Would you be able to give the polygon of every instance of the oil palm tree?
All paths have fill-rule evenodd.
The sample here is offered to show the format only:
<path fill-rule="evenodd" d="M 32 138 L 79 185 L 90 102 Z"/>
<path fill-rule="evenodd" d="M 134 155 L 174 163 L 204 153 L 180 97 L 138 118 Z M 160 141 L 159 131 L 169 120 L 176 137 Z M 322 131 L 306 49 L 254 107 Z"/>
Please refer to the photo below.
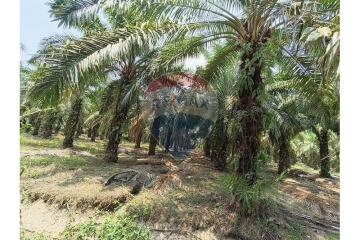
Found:
<path fill-rule="evenodd" d="M 330 177 L 329 141 L 328 138 L 329 130 L 339 133 L 339 85 L 340 74 L 339 70 L 340 50 L 340 18 L 339 11 L 341 2 L 337 0 L 333 1 L 319 0 L 317 1 L 309 1 L 309 3 L 303 5 L 303 18 L 302 29 L 299 33 L 298 37 L 297 46 L 293 49 L 296 62 L 290 61 L 286 63 L 288 67 L 289 73 L 293 73 L 293 78 L 296 86 L 302 93 L 303 98 L 306 105 L 306 114 L 308 118 L 310 127 L 317 137 L 320 151 L 320 176 L 325 177 Z"/>
<path fill-rule="evenodd" d="M 255 166 L 259 148 L 262 116 L 260 95 L 264 85 L 262 74 L 264 63 L 264 48 L 275 33 L 279 34 L 280 31 L 284 31 L 298 23 L 297 19 L 292 20 L 288 12 L 293 7 L 289 2 L 281 1 L 217 1 L 213 0 L 207 1 L 177 0 L 161 1 L 141 1 L 143 9 L 150 18 L 158 19 L 165 15 L 170 19 L 186 25 L 188 29 L 185 35 L 189 37 L 182 41 L 178 41 L 164 49 L 158 58 L 160 62 L 168 63 L 200 52 L 215 43 L 226 40 L 226 47 L 208 67 L 209 71 L 218 71 L 225 65 L 232 56 L 238 56 L 237 66 L 239 70 L 237 78 L 237 103 L 235 107 L 236 117 L 239 121 L 239 129 L 236 139 L 236 147 L 239 153 L 237 173 L 249 176 L 249 182 L 253 182 L 255 174 Z"/>
<path fill-rule="evenodd" d="M 66 61 L 66 54 L 68 47 L 77 38 L 70 35 L 55 35 L 44 39 L 41 44 L 41 47 L 35 55 L 28 61 L 35 66 L 36 70 L 32 72 L 31 77 L 30 77 L 33 83 L 27 94 L 27 99 L 43 108 L 56 106 L 62 103 L 66 103 L 70 102 L 70 111 L 65 124 L 64 133 L 63 147 L 66 148 L 72 147 L 77 126 L 80 119 L 80 115 L 83 103 L 83 94 L 87 88 L 99 81 L 104 81 L 105 77 L 104 73 L 93 72 L 88 75 L 74 75 L 74 70 L 72 69 L 68 72 L 64 72 Z M 56 56 L 60 56 L 65 57 L 55 60 Z"/>
<path fill-rule="evenodd" d="M 273 82 L 266 85 L 267 96 L 265 101 L 263 103 L 263 109 L 265 114 L 264 121 L 270 139 L 276 150 L 277 156 L 276 156 L 278 163 L 278 173 L 280 174 L 287 170 L 291 167 L 290 150 L 290 141 L 294 135 L 305 129 L 306 129 L 307 119 L 303 111 L 302 98 L 291 81 L 287 80 L 285 76 L 281 73 L 274 76 L 275 80 Z"/>
<path fill-rule="evenodd" d="M 106 147 L 105 160 L 112 162 L 117 161 L 117 149 L 120 142 L 123 125 L 128 116 L 129 110 L 144 82 L 149 81 L 151 77 L 159 74 L 169 68 L 162 67 L 149 69 L 150 63 L 159 39 L 163 40 L 163 33 L 176 28 L 172 23 L 156 24 L 149 22 L 139 24 L 145 20 L 139 18 L 138 12 L 130 8 L 123 11 L 117 11 L 112 7 L 106 7 L 104 12 L 108 19 L 108 24 L 106 28 L 98 28 L 94 31 L 87 32 L 85 36 L 67 41 L 60 46 L 56 46 L 51 54 L 45 54 L 45 60 L 46 64 L 41 70 L 43 74 L 42 79 L 50 79 L 60 86 L 55 93 L 62 97 L 70 87 L 83 88 L 102 77 L 107 73 L 112 74 L 113 88 L 109 95 L 110 105 L 106 107 L 102 119 L 108 126 L 108 142 Z M 82 27 L 84 23 L 92 22 L 81 17 L 78 11 L 85 13 L 81 8 L 97 3 L 99 1 L 52 1 L 50 4 L 52 16 L 62 24 L 73 27 Z M 70 19 L 75 15 L 80 17 L 77 22 Z M 94 15 L 96 20 L 100 18 Z"/>

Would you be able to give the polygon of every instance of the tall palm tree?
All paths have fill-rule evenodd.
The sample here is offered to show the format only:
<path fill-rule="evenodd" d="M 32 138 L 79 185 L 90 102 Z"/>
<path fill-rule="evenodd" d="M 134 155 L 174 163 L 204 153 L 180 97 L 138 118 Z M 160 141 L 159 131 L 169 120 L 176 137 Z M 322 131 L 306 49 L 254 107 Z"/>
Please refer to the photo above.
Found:
<path fill-rule="evenodd" d="M 63 97 L 70 88 L 82 89 L 102 77 L 107 73 L 111 73 L 114 88 L 109 95 L 110 103 L 102 117 L 109 127 L 105 158 L 106 160 L 112 162 L 117 161 L 117 150 L 120 142 L 123 125 L 128 116 L 129 110 L 144 82 L 149 81 L 152 77 L 160 74 L 169 69 L 164 66 L 156 69 L 150 62 L 158 45 L 158 40 L 164 40 L 163 33 L 176 28 L 172 23 L 156 24 L 149 22 L 142 24 L 141 14 L 131 8 L 119 12 L 111 6 L 103 8 L 108 20 L 106 27 L 95 28 L 95 31 L 89 31 L 82 37 L 70 40 L 59 46 L 55 46 L 51 54 L 46 54 L 44 58 L 46 63 L 41 69 L 43 75 L 41 79 L 49 79 L 57 84 L 57 91 L 52 93 Z M 51 12 L 54 19 L 67 26 L 82 28 L 90 23 L 89 19 L 82 18 L 80 13 L 87 13 L 82 7 L 90 7 L 99 1 L 67 1 L 57 0 L 50 2 Z M 99 15 L 94 14 L 94 19 L 100 19 Z M 73 20 L 75 16 L 80 18 Z"/>
<path fill-rule="evenodd" d="M 340 74 L 339 70 L 340 50 L 340 17 L 339 13 L 340 7 L 340 1 L 336 0 L 332 1 L 322 0 L 311 1 L 303 6 L 303 27 L 298 36 L 299 40 L 294 53 L 296 57 L 296 64 L 292 61 L 288 61 L 289 72 L 293 74 L 293 79 L 296 79 L 296 87 L 301 91 L 306 103 L 306 114 L 310 122 L 310 127 L 316 135 L 318 139 L 320 152 L 320 176 L 325 177 L 330 177 L 329 139 L 328 141 L 329 129 L 339 133 L 339 84 Z"/>
<path fill-rule="evenodd" d="M 291 22 L 290 15 L 286 12 L 292 7 L 289 2 L 272 0 L 246 1 L 217 1 L 213 0 L 205 1 L 180 0 L 160 1 L 152 1 L 141 1 L 143 8 L 150 18 L 158 19 L 165 15 L 170 19 L 186 25 L 189 30 L 183 35 L 190 36 L 182 42 L 178 42 L 164 49 L 158 60 L 167 63 L 192 55 L 206 48 L 213 43 L 226 40 L 228 44 L 212 63 L 211 71 L 216 71 L 226 64 L 230 56 L 238 55 L 237 65 L 239 69 L 239 74 L 237 80 L 237 103 L 235 107 L 236 117 L 239 121 L 239 130 L 236 137 L 236 147 L 239 153 L 237 173 L 247 175 L 251 183 L 255 178 L 255 166 L 259 149 L 262 113 L 260 96 L 264 86 L 262 74 L 264 63 L 264 48 L 273 35 L 290 27 L 298 22 Z"/>
<path fill-rule="evenodd" d="M 225 42 L 224 44 L 220 44 L 215 46 L 207 57 L 208 63 L 204 68 L 199 70 L 199 74 L 209 81 L 212 86 L 217 98 L 218 107 L 217 105 L 217 118 L 213 126 L 211 131 L 205 140 L 205 150 L 213 163 L 216 169 L 220 170 L 224 170 L 226 166 L 227 157 L 232 144 L 231 137 L 228 132 L 228 122 L 232 117 L 233 100 L 235 99 L 237 94 L 235 85 L 236 86 L 238 70 L 236 66 L 237 58 L 239 56 L 234 55 L 228 56 L 222 70 L 220 71 L 213 71 L 214 62 L 218 61 L 218 59 L 223 57 L 223 51 L 227 49 L 229 43 Z"/>
<path fill-rule="evenodd" d="M 70 102 L 71 106 L 71 110 L 65 124 L 64 133 L 65 137 L 63 143 L 64 148 L 72 147 L 76 130 L 78 124 L 83 103 L 83 94 L 87 88 L 99 81 L 104 81 L 105 75 L 104 73 L 93 72 L 86 75 L 78 75 L 74 73 L 74 69 L 71 69 L 70 72 L 64 72 L 66 61 L 66 53 L 68 50 L 71 43 L 75 41 L 76 37 L 69 35 L 55 35 L 44 39 L 38 52 L 28 61 L 35 66 L 36 70 L 31 75 L 31 79 L 33 83 L 27 94 L 27 99 L 32 102 L 37 104 L 42 107 L 52 107 L 62 103 Z M 55 61 L 56 56 L 62 56 L 56 60 Z"/>

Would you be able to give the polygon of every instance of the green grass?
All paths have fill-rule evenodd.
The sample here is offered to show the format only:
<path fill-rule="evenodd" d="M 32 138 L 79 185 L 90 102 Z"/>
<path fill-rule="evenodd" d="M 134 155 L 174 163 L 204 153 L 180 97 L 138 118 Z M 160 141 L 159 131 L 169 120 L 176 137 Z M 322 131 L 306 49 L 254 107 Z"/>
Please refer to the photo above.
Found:
<path fill-rule="evenodd" d="M 45 139 L 40 137 L 36 137 L 26 134 L 21 134 L 20 137 L 20 142 L 21 150 L 43 149 L 50 148 L 61 148 L 62 144 L 62 136 L 58 135 L 54 137 L 49 139 Z"/>
<path fill-rule="evenodd" d="M 340 235 L 338 234 L 331 234 L 329 235 L 324 239 L 329 240 L 339 240 L 340 239 Z"/>
<path fill-rule="evenodd" d="M 292 166 L 291 169 L 296 169 L 301 170 L 310 174 L 318 174 L 319 172 L 319 170 L 317 170 L 308 166 L 303 163 L 299 162 L 298 162 Z"/>
<path fill-rule="evenodd" d="M 20 136 L 20 143 L 22 151 L 41 150 L 49 149 L 62 149 L 63 135 L 57 134 L 48 139 L 45 139 L 40 137 L 36 137 L 28 134 L 22 133 Z M 82 135 L 82 136 L 74 140 L 74 150 L 85 151 L 95 155 L 103 154 L 104 152 L 106 141 L 98 139 L 96 139 L 96 142 L 91 142 L 86 136 Z M 129 141 L 123 140 L 119 146 L 130 148 L 134 148 L 134 143 Z M 148 151 L 148 143 L 141 143 L 141 148 Z M 159 146 L 157 149 L 159 150 Z"/>
<path fill-rule="evenodd" d="M 145 227 L 134 222 L 133 218 L 122 214 L 108 214 L 104 219 L 103 223 L 98 223 L 90 219 L 84 223 L 73 226 L 68 225 L 62 233 L 62 239 L 66 240 L 69 239 L 76 239 L 81 240 L 90 239 L 109 240 L 107 239 L 116 240 L 128 240 L 133 239 L 142 240 L 146 240 L 150 239 L 150 233 L 149 229 Z"/>
<path fill-rule="evenodd" d="M 285 234 L 285 239 L 288 240 L 302 240 L 304 239 L 305 231 L 298 223 L 294 222 L 291 225 L 291 227 L 286 229 Z"/>
<path fill-rule="evenodd" d="M 26 157 L 21 157 L 20 163 L 20 167 L 23 168 L 31 167 L 44 166 L 42 167 L 48 166 L 53 164 L 58 167 L 67 168 L 78 168 L 87 165 L 91 164 L 94 158 L 82 156 L 28 156 Z"/>
<path fill-rule="evenodd" d="M 20 134 L 20 140 L 21 150 L 23 151 L 32 150 L 36 150 L 55 149 L 57 148 L 62 149 L 63 135 L 55 135 L 49 139 L 45 139 L 40 137 L 36 137 L 26 134 Z M 101 140 L 97 140 L 96 142 L 92 142 L 88 139 L 84 137 L 81 137 L 74 140 L 74 150 L 86 151 L 92 154 L 99 154 L 103 153 L 104 149 L 104 144 L 105 142 Z"/>
<path fill-rule="evenodd" d="M 21 231 L 20 234 L 20 240 L 48 240 L 52 239 L 52 238 L 42 233 L 39 233 L 33 234 L 29 236 L 28 237 L 25 233 L 25 231 Z"/>

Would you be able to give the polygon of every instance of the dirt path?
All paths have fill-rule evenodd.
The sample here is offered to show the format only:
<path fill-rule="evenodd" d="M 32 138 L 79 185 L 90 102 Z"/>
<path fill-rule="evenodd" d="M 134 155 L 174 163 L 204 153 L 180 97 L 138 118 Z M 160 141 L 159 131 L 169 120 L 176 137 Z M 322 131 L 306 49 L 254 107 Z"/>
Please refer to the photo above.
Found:
<path fill-rule="evenodd" d="M 48 236 L 55 238 L 63 231 L 68 224 L 77 224 L 85 221 L 90 218 L 95 216 L 94 211 L 79 211 L 74 209 L 70 209 L 66 207 L 60 208 L 58 206 L 52 205 L 46 203 L 41 200 L 26 204 L 21 204 L 21 211 L 20 215 L 21 219 L 21 227 L 24 231 L 42 233 Z"/>

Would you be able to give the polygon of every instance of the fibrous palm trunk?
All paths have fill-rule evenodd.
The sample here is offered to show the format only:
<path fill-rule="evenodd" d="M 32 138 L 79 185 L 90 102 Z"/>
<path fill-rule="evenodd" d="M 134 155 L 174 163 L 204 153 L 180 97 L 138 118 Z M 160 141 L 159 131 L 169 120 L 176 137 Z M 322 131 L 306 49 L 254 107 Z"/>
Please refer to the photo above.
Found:
<path fill-rule="evenodd" d="M 165 145 L 165 151 L 167 151 L 168 152 L 170 148 L 171 142 L 171 138 L 173 133 L 173 129 L 174 117 L 173 115 L 170 115 L 166 121 L 166 128 Z"/>
<path fill-rule="evenodd" d="M 151 127 L 151 131 L 149 144 L 149 148 L 148 155 L 155 155 L 155 152 L 159 137 L 160 129 L 161 117 L 159 116 L 154 119 L 154 120 Z"/>
<path fill-rule="evenodd" d="M 279 156 L 278 169 L 278 173 L 280 174 L 286 170 L 290 168 L 290 160 L 289 147 L 289 142 L 287 137 L 283 131 L 281 131 L 281 133 L 279 141 Z"/>
<path fill-rule="evenodd" d="M 92 128 L 93 127 L 89 127 L 87 130 L 87 137 L 90 138 L 91 138 Z"/>
<path fill-rule="evenodd" d="M 32 134 L 34 136 L 38 136 L 42 120 L 42 115 L 39 113 L 38 113 L 35 121 L 34 122 Z"/>
<path fill-rule="evenodd" d="M 46 138 L 50 138 L 52 136 L 54 124 L 56 120 L 56 112 L 51 110 L 50 110 L 46 115 L 43 128 L 43 137 Z"/>
<path fill-rule="evenodd" d="M 329 148 L 328 145 L 328 133 L 327 129 L 322 129 L 320 132 L 319 136 L 318 136 L 320 152 L 320 163 L 321 167 L 320 174 L 321 177 L 327 177 L 325 178 L 331 177 L 330 170 Z"/>
<path fill-rule="evenodd" d="M 122 110 L 113 116 L 110 127 L 110 131 L 109 133 L 107 147 L 106 146 L 105 160 L 108 162 L 117 162 L 118 158 L 118 147 L 120 143 L 121 139 L 122 133 L 121 129 L 124 121 L 127 117 L 128 112 L 128 108 L 126 105 Z"/>
<path fill-rule="evenodd" d="M 75 134 L 75 138 L 79 138 L 83 132 L 83 122 L 82 115 L 80 112 L 79 120 L 77 125 Z"/>
<path fill-rule="evenodd" d="M 119 87 L 117 95 L 115 100 L 116 102 L 115 107 L 115 111 L 112 117 L 109 129 L 108 136 L 108 141 L 107 143 L 105 156 L 104 158 L 106 162 L 117 162 L 118 158 L 118 147 L 120 143 L 122 134 L 122 127 L 123 123 L 126 119 L 128 114 L 129 107 L 128 103 L 126 106 L 122 106 L 121 101 L 124 94 L 125 85 L 125 81 L 119 81 Z"/>
<path fill-rule="evenodd" d="M 216 121 L 214 125 L 214 130 L 212 134 L 212 139 L 213 141 L 211 145 L 212 146 L 211 151 L 211 161 L 215 163 L 214 164 L 215 168 L 219 170 L 224 170 L 226 166 L 227 152 L 227 139 L 226 127 L 224 121 L 224 117 L 220 116 Z"/>
<path fill-rule="evenodd" d="M 63 141 L 63 146 L 64 148 L 68 148 L 73 147 L 73 145 L 74 137 L 79 120 L 82 106 L 82 97 L 78 97 L 73 100 L 73 101 L 71 105 L 71 109 L 65 126 L 64 133 L 65 137 Z"/>
<path fill-rule="evenodd" d="M 259 60 L 254 60 L 255 50 L 252 53 L 244 54 L 240 68 L 240 72 L 246 77 L 244 86 L 240 88 L 238 96 L 239 98 L 236 110 L 241 113 L 240 116 L 240 127 L 236 137 L 236 147 L 240 154 L 238 162 L 238 167 L 236 171 L 238 175 L 244 175 L 250 185 L 256 181 L 256 175 L 255 171 L 260 143 L 261 124 L 262 114 L 260 102 L 258 96 L 262 86 L 261 68 L 261 64 Z M 254 63 L 250 66 L 248 66 L 250 61 Z"/>

